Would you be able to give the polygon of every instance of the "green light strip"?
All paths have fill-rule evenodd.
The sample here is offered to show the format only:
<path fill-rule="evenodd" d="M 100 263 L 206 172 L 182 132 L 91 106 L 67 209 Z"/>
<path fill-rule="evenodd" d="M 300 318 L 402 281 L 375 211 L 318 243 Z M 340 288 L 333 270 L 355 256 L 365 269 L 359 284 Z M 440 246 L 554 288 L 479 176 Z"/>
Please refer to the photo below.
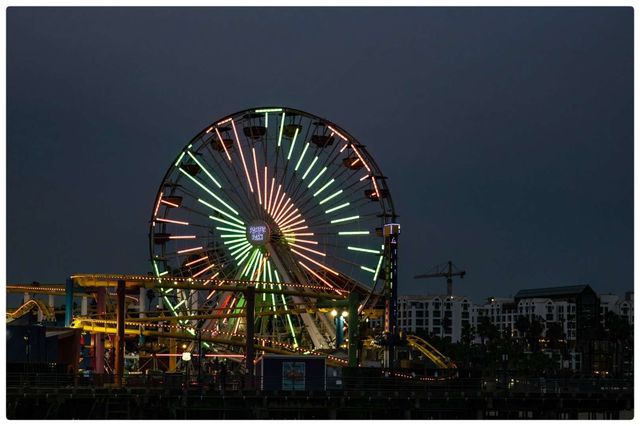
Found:
<path fill-rule="evenodd" d="M 236 229 L 221 227 L 216 227 L 217 230 L 230 232 L 235 233 L 240 235 L 244 235 L 246 232 L 244 229 L 240 230 Z"/>
<path fill-rule="evenodd" d="M 241 241 L 241 242 L 228 246 L 228 248 L 230 251 L 234 250 L 239 247 L 246 247 L 249 243 L 245 241 Z"/>
<path fill-rule="evenodd" d="M 379 273 L 383 258 L 383 255 L 380 255 L 378 263 L 374 274 L 373 280 L 375 284 L 375 282 L 377 279 Z"/>
<path fill-rule="evenodd" d="M 156 276 L 160 276 L 159 270 L 155 260 L 152 261 L 156 274 Z"/>
<path fill-rule="evenodd" d="M 255 260 L 252 265 L 251 270 L 251 272 L 247 275 L 252 281 L 253 279 L 253 277 L 260 263 L 263 256 L 261 252 L 259 250 L 258 252 L 258 256 L 256 256 Z"/>
<path fill-rule="evenodd" d="M 277 145 L 278 147 L 281 146 L 281 142 L 283 133 L 283 131 L 285 116 L 286 114 L 283 112 L 281 120 L 279 133 Z"/>
<path fill-rule="evenodd" d="M 220 234 L 220 237 L 225 238 L 236 238 L 240 235 L 238 234 Z"/>
<path fill-rule="evenodd" d="M 247 264 L 246 265 L 241 274 L 241 277 L 245 275 L 247 271 L 250 267 L 253 262 L 259 251 L 256 249 L 254 249 Z"/>
<path fill-rule="evenodd" d="M 227 221 L 223 219 L 213 216 L 209 216 L 210 219 L 227 224 L 228 225 L 241 229 L 243 232 L 243 234 L 246 230 L 245 227 L 237 224 L 233 222 Z M 222 229 L 224 228 L 219 228 Z"/>
<path fill-rule="evenodd" d="M 294 169 L 294 171 L 297 171 L 301 163 L 301 162 L 305 155 L 309 146 L 309 143 L 307 143 L 304 148 L 300 158 L 297 163 Z"/>
<path fill-rule="evenodd" d="M 177 167 L 179 163 L 180 163 L 183 158 L 185 154 L 185 152 L 182 152 L 181 154 L 174 165 L 175 166 Z"/>
<path fill-rule="evenodd" d="M 249 243 L 247 246 L 243 246 L 242 248 L 235 249 L 232 251 L 230 253 L 233 257 L 237 259 L 241 257 L 250 250 L 252 246 Z M 240 261 L 237 263 L 239 264 L 242 262 Z"/>
<path fill-rule="evenodd" d="M 265 128 L 268 128 L 268 112 L 265 112 Z"/>
<path fill-rule="evenodd" d="M 328 214 L 335 211 L 350 205 L 350 203 L 348 202 L 343 204 L 342 204 L 338 206 L 332 208 L 324 212 L 327 214 Z"/>
<path fill-rule="evenodd" d="M 302 178 L 302 180 L 304 180 L 313 167 L 317 161 L 318 160 L 318 156 L 317 155 L 309 166 L 307 170 L 304 174 Z"/>
<path fill-rule="evenodd" d="M 265 109 L 258 109 L 253 112 L 258 113 L 265 113 L 276 112 L 280 112 L 284 110 L 281 108 L 267 108 Z"/>
<path fill-rule="evenodd" d="M 187 153 L 199 166 L 219 188 L 223 188 L 220 184 L 213 176 L 199 161 L 189 150 Z"/>
<path fill-rule="evenodd" d="M 359 216 L 352 216 L 350 217 L 349 217 L 338 219 L 333 220 L 329 223 L 335 224 L 333 223 L 338 223 L 347 221 L 352 220 L 359 219 Z"/>
<path fill-rule="evenodd" d="M 163 297 L 170 309 L 174 315 L 176 314 L 175 310 L 172 305 L 168 298 L 165 296 L 163 296 Z"/>
<path fill-rule="evenodd" d="M 157 275 L 159 276 L 163 276 L 169 273 L 168 271 L 165 271 L 159 274 Z"/>
<path fill-rule="evenodd" d="M 371 233 L 368 231 L 342 231 L 337 233 L 339 234 L 337 235 L 368 235 Z"/>
<path fill-rule="evenodd" d="M 315 193 L 312 195 L 315 197 L 321 193 L 325 189 L 335 181 L 335 179 L 332 179 L 328 182 Z"/>
<path fill-rule="evenodd" d="M 244 253 L 240 258 L 238 261 L 238 266 L 240 266 L 250 253 L 250 248 L 252 247 L 248 247 Z"/>
<path fill-rule="evenodd" d="M 258 267 L 262 257 L 263 256 L 260 250 L 258 248 L 257 253 L 258 253 L 254 260 L 254 261 L 250 269 L 252 271 L 248 271 L 247 276 L 252 279 L 254 274 Z"/>
<path fill-rule="evenodd" d="M 186 299 L 184 299 L 176 305 L 175 304 L 174 309 L 176 309 L 184 303 L 186 302 Z"/>
<path fill-rule="evenodd" d="M 364 266 L 359 267 L 364 270 L 372 273 L 375 274 L 375 270 Z"/>
<path fill-rule="evenodd" d="M 294 146 L 296 142 L 297 137 L 299 132 L 299 128 L 296 127 L 292 141 L 290 147 L 287 157 L 287 161 L 289 161 L 291 157 Z"/>
<path fill-rule="evenodd" d="M 342 193 L 343 191 L 341 188 L 340 190 L 326 198 L 319 203 L 321 205 L 332 199 Z"/>
<path fill-rule="evenodd" d="M 374 250 L 356 247 L 348 246 L 348 250 L 363 252 L 368 253 L 379 254 L 381 253 L 377 250 Z"/>
<path fill-rule="evenodd" d="M 246 237 L 242 237 L 234 240 L 224 240 L 223 243 L 226 244 L 231 244 L 242 241 L 243 242 L 247 242 Z"/>
<path fill-rule="evenodd" d="M 225 202 L 208 188 L 201 183 L 181 168 L 178 169 L 186 176 L 203 189 L 211 195 L 222 204 L 226 206 L 230 210 L 237 215 L 239 215 L 239 213 Z"/>
<path fill-rule="evenodd" d="M 239 224 L 244 225 L 244 223 L 240 220 L 234 217 L 228 213 L 223 211 L 220 209 L 212 205 L 201 199 L 198 199 L 198 203 L 199 202 L 222 214 L 231 219 L 239 223 Z"/>
<path fill-rule="evenodd" d="M 322 176 L 322 175 L 327 169 L 327 167 L 324 167 L 320 172 L 320 173 L 316 175 L 316 177 L 312 180 L 308 186 L 308 188 L 312 188 L 310 187 L 316 182 L 318 178 Z"/>
<path fill-rule="evenodd" d="M 272 270 L 271 265 L 271 263 L 268 259 L 267 264 L 267 268 L 268 272 L 269 282 L 273 282 Z"/>

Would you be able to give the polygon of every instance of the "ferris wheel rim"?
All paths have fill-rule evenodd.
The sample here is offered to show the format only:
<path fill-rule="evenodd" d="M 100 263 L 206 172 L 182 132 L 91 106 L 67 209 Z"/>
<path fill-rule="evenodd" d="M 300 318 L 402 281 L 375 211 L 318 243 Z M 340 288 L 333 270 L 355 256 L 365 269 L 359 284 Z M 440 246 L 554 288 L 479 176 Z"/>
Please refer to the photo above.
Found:
<path fill-rule="evenodd" d="M 391 222 L 395 221 L 396 215 L 390 191 L 388 189 L 388 184 L 380 168 L 373 157 L 362 143 L 349 132 L 334 122 L 314 114 L 294 108 L 275 106 L 260 106 L 245 109 L 228 114 L 204 127 L 192 138 L 183 146 L 180 152 L 184 152 L 190 146 L 200 141 L 207 130 L 228 119 L 236 117 L 242 117 L 247 114 L 252 114 L 257 110 L 279 110 L 283 112 L 288 112 L 311 119 L 315 119 L 336 130 L 341 134 L 347 138 L 343 139 L 347 141 L 358 148 L 376 175 L 381 177 L 385 189 L 388 193 L 388 195 L 378 200 L 380 207 L 382 220 L 385 224 L 391 217 Z M 175 166 L 172 162 L 163 177 L 157 191 L 154 201 L 154 205 L 166 184 L 170 179 L 175 170 Z M 368 286 L 352 279 L 351 281 L 366 294 L 366 300 L 375 295 L 376 297 L 380 294 L 374 294 L 377 284 L 375 280 L 373 286 Z M 154 243 L 153 239 L 154 231 L 154 224 L 149 227 L 149 243 L 151 258 L 153 262 L 154 250 Z M 153 223 L 155 216 L 153 208 L 149 223 Z M 241 143 L 239 139 L 237 143 Z M 350 278 L 346 274 L 345 277 Z"/>

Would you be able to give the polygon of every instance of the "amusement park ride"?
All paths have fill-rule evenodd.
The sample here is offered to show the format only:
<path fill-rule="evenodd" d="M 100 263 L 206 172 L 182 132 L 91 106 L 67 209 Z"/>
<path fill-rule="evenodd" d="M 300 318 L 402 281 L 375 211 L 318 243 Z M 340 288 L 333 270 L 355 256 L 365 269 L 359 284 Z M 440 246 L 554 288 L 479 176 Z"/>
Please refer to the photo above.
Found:
<path fill-rule="evenodd" d="M 270 107 L 241 111 L 211 123 L 180 150 L 161 182 L 151 211 L 149 237 L 151 275 L 73 275 L 62 285 L 8 285 L 8 292 L 65 295 L 65 325 L 91 336 L 92 368 L 95 373 L 105 372 L 105 337 L 113 341 L 115 376 L 122 378 L 125 349 L 154 357 L 169 354 L 168 370 L 177 369 L 177 346 L 200 357 L 217 356 L 244 360 L 246 374 L 250 381 L 256 353 L 325 355 L 330 365 L 356 367 L 372 360 L 389 369 L 396 367 L 396 345 L 403 344 L 414 348 L 440 368 L 454 375 L 455 365 L 423 339 L 408 335 L 401 344 L 397 327 L 397 255 L 400 230 L 387 181 L 367 149 L 349 133 L 332 122 L 292 108 Z M 363 335 L 362 327 L 373 317 L 384 318 L 384 337 Z M 49 318 L 52 314 L 43 303 L 33 302 L 20 310 L 37 309 Z M 341 346 L 343 324 L 347 327 L 346 352 Z M 80 310 L 74 309 L 74 300 L 80 296 L 85 300 Z"/>

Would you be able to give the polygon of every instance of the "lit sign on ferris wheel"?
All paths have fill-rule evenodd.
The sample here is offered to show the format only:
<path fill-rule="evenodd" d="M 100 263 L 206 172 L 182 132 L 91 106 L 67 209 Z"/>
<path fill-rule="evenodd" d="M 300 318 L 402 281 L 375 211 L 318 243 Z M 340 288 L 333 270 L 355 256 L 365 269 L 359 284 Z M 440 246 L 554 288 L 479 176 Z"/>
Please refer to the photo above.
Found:
<path fill-rule="evenodd" d="M 262 245 L 268 242 L 270 235 L 270 231 L 267 225 L 262 222 L 257 221 L 249 224 L 247 228 L 247 237 L 250 243 L 254 245 Z"/>

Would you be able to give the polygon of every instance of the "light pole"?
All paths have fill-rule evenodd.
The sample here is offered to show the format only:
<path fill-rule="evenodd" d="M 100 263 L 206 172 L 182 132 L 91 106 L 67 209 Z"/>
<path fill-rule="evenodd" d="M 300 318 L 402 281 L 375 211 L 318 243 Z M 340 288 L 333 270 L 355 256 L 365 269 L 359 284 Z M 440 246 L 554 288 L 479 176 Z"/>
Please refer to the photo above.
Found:
<path fill-rule="evenodd" d="M 189 362 L 191 359 L 191 353 L 189 352 L 183 352 L 182 355 L 182 359 L 184 363 L 185 367 L 185 387 L 188 387 L 189 383 Z"/>

